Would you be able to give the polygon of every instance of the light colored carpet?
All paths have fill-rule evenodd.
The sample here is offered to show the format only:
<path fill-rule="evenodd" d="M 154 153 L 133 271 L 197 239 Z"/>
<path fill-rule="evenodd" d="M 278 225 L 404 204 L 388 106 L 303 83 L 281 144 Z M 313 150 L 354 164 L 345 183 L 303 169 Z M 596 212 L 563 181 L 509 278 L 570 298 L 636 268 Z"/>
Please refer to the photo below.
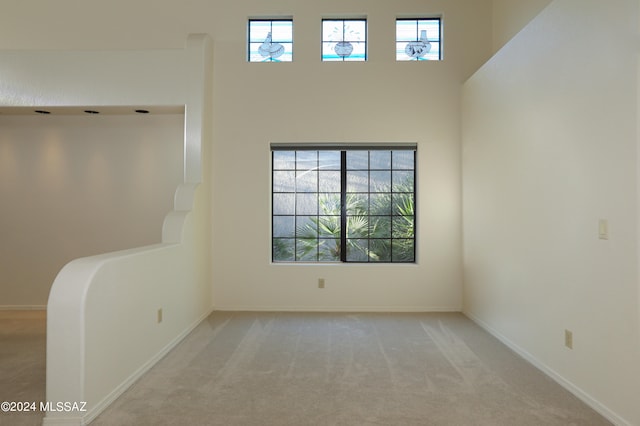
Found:
<path fill-rule="evenodd" d="M 251 426 L 288 425 L 376 425 L 479 426 L 603 425 L 611 424 L 461 314 L 230 313 L 216 312 L 199 325 L 189 336 L 99 416 L 90 426 L 197 425 Z"/>
<path fill-rule="evenodd" d="M 46 337 L 46 311 L 0 311 L 0 402 L 8 401 L 13 402 L 36 402 L 39 411 L 39 401 L 45 401 Z M 37 411 L 32 412 L 0 412 L 0 425 L 13 426 L 41 426 L 44 413 Z"/>

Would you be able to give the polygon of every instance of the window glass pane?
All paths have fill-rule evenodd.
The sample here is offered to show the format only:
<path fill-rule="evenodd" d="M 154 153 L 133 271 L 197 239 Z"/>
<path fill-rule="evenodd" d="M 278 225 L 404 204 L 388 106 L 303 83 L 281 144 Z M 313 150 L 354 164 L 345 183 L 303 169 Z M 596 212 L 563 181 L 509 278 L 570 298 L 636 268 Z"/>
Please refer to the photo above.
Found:
<path fill-rule="evenodd" d="M 323 170 L 332 170 L 339 171 L 341 168 L 341 153 L 338 151 L 319 151 L 319 168 Z"/>
<path fill-rule="evenodd" d="M 387 262 L 391 261 L 391 240 L 387 239 L 381 240 L 370 240 L 370 247 L 369 260 L 372 262 Z"/>
<path fill-rule="evenodd" d="M 417 25 L 417 36 L 420 37 L 425 30 L 427 38 L 430 42 L 440 42 L 440 19 L 426 19 L 422 20 L 418 20 Z"/>
<path fill-rule="evenodd" d="M 347 201 L 346 206 L 347 215 L 351 216 L 364 215 L 369 214 L 369 194 L 363 193 L 359 193 L 357 194 L 350 194 L 346 196 Z"/>
<path fill-rule="evenodd" d="M 318 233 L 320 237 L 327 238 L 340 238 L 341 234 L 341 225 L 340 216 L 319 216 L 317 220 L 318 220 Z"/>
<path fill-rule="evenodd" d="M 318 199 L 317 194 L 302 194 L 298 193 L 296 199 L 296 214 L 301 215 L 318 215 Z"/>
<path fill-rule="evenodd" d="M 317 169 L 318 163 L 318 151 L 298 151 L 296 157 L 296 166 L 297 170 L 313 170 Z"/>
<path fill-rule="evenodd" d="M 392 194 L 392 211 L 394 215 L 413 215 L 414 211 L 414 199 L 413 194 L 401 193 L 403 194 Z"/>
<path fill-rule="evenodd" d="M 414 216 L 394 216 L 392 226 L 392 238 L 414 238 L 415 234 L 414 229 Z"/>
<path fill-rule="evenodd" d="M 440 47 L 440 18 L 426 18 L 424 19 L 396 19 L 396 59 L 399 61 L 412 61 L 441 60 Z"/>
<path fill-rule="evenodd" d="M 323 41 L 329 42 L 330 41 L 335 41 L 335 42 L 344 40 L 343 29 L 343 20 L 323 20 L 322 24 L 323 30 Z"/>
<path fill-rule="evenodd" d="M 369 155 L 368 151 L 348 151 L 346 156 L 347 162 L 347 170 L 369 170 Z"/>
<path fill-rule="evenodd" d="M 343 58 L 334 53 L 333 48 L 335 45 L 335 43 L 323 43 L 322 46 L 322 60 L 325 61 L 343 61 Z"/>
<path fill-rule="evenodd" d="M 370 234 L 371 238 L 391 238 L 391 216 L 370 216 Z"/>
<path fill-rule="evenodd" d="M 392 164 L 392 168 L 395 170 L 414 170 L 414 156 L 415 156 L 413 151 L 393 151 L 392 154 L 393 161 Z"/>
<path fill-rule="evenodd" d="M 370 151 L 370 168 L 373 170 L 387 170 L 391 168 L 391 151 Z"/>
<path fill-rule="evenodd" d="M 295 151 L 273 151 L 273 170 L 295 170 Z"/>
<path fill-rule="evenodd" d="M 369 217 L 365 215 L 360 215 L 356 216 L 347 216 L 347 238 L 368 238 L 370 234 L 369 231 Z"/>
<path fill-rule="evenodd" d="M 392 261 L 397 262 L 415 262 L 415 240 L 411 239 L 394 239 L 392 242 Z"/>
<path fill-rule="evenodd" d="M 273 192 L 295 192 L 295 172 L 291 171 L 273 171 Z"/>
<path fill-rule="evenodd" d="M 419 34 L 417 26 L 417 20 L 402 19 L 396 21 L 396 42 L 403 42 L 414 41 L 419 39 Z"/>
<path fill-rule="evenodd" d="M 370 210 L 372 215 L 391 215 L 391 193 L 376 193 L 370 195 Z"/>
<path fill-rule="evenodd" d="M 296 174 L 296 188 L 297 192 L 317 192 L 318 188 L 318 175 L 316 171 L 297 171 Z"/>
<path fill-rule="evenodd" d="M 273 215 L 295 215 L 295 194 L 273 194 Z"/>
<path fill-rule="evenodd" d="M 370 179 L 369 192 L 390 192 L 391 188 L 391 170 L 387 171 L 370 171 Z"/>
<path fill-rule="evenodd" d="M 347 261 L 358 262 L 364 262 L 368 261 L 368 240 L 364 239 L 347 239 L 347 251 L 346 255 Z"/>
<path fill-rule="evenodd" d="M 339 193 L 334 193 L 328 194 L 324 193 L 319 195 L 318 199 L 319 207 L 319 214 L 324 215 L 341 215 L 341 197 Z"/>
<path fill-rule="evenodd" d="M 319 171 L 319 191 L 324 192 L 335 192 L 339 193 L 341 189 L 341 183 L 340 181 L 341 177 L 341 173 L 338 171 Z"/>
<path fill-rule="evenodd" d="M 347 192 L 368 192 L 369 186 L 369 172 L 365 171 L 349 171 L 347 174 Z"/>
<path fill-rule="evenodd" d="M 249 20 L 249 43 L 262 43 L 267 37 L 269 32 L 271 31 L 272 21 L 264 20 L 266 21 L 258 20 Z"/>
<path fill-rule="evenodd" d="M 362 20 L 344 20 L 344 41 L 357 42 L 362 42 L 366 40 L 366 21 Z"/>
<path fill-rule="evenodd" d="M 296 216 L 296 235 L 301 238 L 316 238 L 318 234 L 317 220 L 317 216 Z"/>
<path fill-rule="evenodd" d="M 365 61 L 366 57 L 366 44 L 363 42 L 351 42 L 352 49 L 350 55 L 344 57 L 344 61 Z"/>
<path fill-rule="evenodd" d="M 312 261 L 314 262 L 318 260 L 318 240 L 313 238 L 307 239 L 300 239 L 296 240 L 296 261 Z"/>
<path fill-rule="evenodd" d="M 393 171 L 393 192 L 413 192 L 414 182 L 414 171 Z"/>
<path fill-rule="evenodd" d="M 295 240 L 289 239 L 273 238 L 273 260 L 277 262 L 278 261 L 295 261 L 294 251 L 295 253 Z"/>
<path fill-rule="evenodd" d="M 288 43 L 292 42 L 293 36 L 292 21 L 272 21 L 272 25 L 271 29 L 273 42 Z"/>
<path fill-rule="evenodd" d="M 273 221 L 273 237 L 295 237 L 295 216 L 274 216 Z"/>
<path fill-rule="evenodd" d="M 248 57 L 250 62 L 288 62 L 292 61 L 293 49 L 293 37 L 292 20 L 249 20 L 248 31 Z"/>
<path fill-rule="evenodd" d="M 340 239 L 319 239 L 319 246 L 318 259 L 319 261 L 330 262 L 340 261 Z"/>

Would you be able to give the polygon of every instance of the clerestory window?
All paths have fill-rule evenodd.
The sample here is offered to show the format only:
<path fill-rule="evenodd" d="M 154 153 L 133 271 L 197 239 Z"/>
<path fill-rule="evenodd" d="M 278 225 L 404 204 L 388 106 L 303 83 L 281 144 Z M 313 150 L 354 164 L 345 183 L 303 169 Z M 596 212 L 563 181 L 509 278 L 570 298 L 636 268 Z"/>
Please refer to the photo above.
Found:
<path fill-rule="evenodd" d="M 442 59 L 441 38 L 441 18 L 422 18 L 418 19 L 396 19 L 396 61 L 423 61 L 428 60 L 437 61 Z"/>
<path fill-rule="evenodd" d="M 322 61 L 367 61 L 367 23 L 366 19 L 322 19 Z"/>
<path fill-rule="evenodd" d="M 293 59 L 293 23 L 292 19 L 250 19 L 248 25 L 248 58 L 249 62 L 291 62 Z"/>
<path fill-rule="evenodd" d="M 387 262 L 415 263 L 416 243 L 416 144 L 337 145 L 272 144 L 272 262 Z"/>

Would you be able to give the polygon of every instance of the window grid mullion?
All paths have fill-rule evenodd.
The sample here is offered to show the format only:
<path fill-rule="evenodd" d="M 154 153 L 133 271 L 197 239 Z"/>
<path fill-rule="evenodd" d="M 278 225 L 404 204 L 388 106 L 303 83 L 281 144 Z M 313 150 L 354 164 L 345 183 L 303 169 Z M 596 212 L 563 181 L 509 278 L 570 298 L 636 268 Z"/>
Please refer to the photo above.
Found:
<path fill-rule="evenodd" d="M 343 263 L 347 261 L 347 207 L 346 203 L 347 179 L 347 170 L 346 151 L 341 151 L 341 199 L 340 236 L 340 259 Z"/>
<path fill-rule="evenodd" d="M 316 238 L 318 242 L 316 252 L 316 261 L 320 261 L 320 246 L 321 248 L 320 239 L 320 185 L 319 162 L 319 151 L 316 151 L 315 162 L 315 169 L 314 173 L 316 174 Z"/>
<path fill-rule="evenodd" d="M 390 189 L 389 187 L 390 192 L 391 204 L 389 213 L 390 215 L 389 219 L 390 221 L 390 261 L 392 261 L 394 253 L 393 254 L 394 228 L 394 223 L 393 219 L 394 215 L 393 208 L 393 203 L 394 189 L 393 182 L 394 172 L 393 161 L 394 151 L 391 151 L 390 156 Z"/>

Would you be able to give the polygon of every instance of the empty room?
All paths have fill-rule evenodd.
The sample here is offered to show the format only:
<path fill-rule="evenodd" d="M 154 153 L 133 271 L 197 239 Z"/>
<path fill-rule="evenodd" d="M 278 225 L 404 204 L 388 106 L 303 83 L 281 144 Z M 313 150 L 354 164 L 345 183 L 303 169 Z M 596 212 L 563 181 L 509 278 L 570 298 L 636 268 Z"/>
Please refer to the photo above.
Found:
<path fill-rule="evenodd" d="M 27 0 L 4 4 L 0 25 L 0 425 L 607 425 L 640 425 L 640 336 L 638 110 L 640 0 L 551 0 L 245 1 L 94 2 Z"/>

